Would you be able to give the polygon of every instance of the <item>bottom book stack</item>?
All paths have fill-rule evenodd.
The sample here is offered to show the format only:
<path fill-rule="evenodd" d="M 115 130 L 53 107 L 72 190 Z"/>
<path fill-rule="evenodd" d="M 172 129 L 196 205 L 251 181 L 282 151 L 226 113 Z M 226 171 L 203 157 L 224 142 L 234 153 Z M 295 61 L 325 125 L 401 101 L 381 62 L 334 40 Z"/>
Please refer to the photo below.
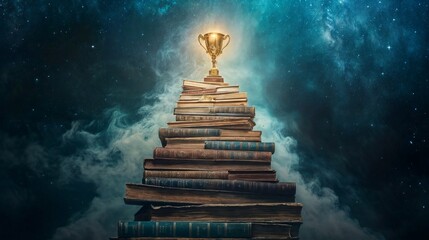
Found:
<path fill-rule="evenodd" d="M 302 204 L 294 202 L 294 197 L 296 189 L 295 183 L 280 182 L 276 183 L 264 182 L 255 182 L 238 180 L 202 179 L 147 178 L 144 178 L 144 184 L 126 184 L 125 203 L 130 204 L 141 205 L 140 210 L 135 215 L 133 221 L 120 221 L 118 225 L 118 239 L 136 240 L 141 239 L 298 239 L 299 229 L 302 222 L 301 214 Z"/>

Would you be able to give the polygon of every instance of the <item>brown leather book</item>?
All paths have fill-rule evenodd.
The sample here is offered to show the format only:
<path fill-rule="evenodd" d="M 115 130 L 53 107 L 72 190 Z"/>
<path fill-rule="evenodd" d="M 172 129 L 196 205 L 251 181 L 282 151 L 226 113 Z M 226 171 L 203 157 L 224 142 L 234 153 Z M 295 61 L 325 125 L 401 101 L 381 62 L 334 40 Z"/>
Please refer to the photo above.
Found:
<path fill-rule="evenodd" d="M 219 179 L 238 180 L 260 182 L 278 182 L 276 177 L 276 173 L 274 170 L 268 171 L 225 171 L 227 170 L 219 171 L 214 170 L 210 171 L 206 170 L 204 171 L 192 170 L 188 171 L 184 170 L 144 170 L 144 177 L 174 178 L 189 179 Z"/>
<path fill-rule="evenodd" d="M 189 159 L 187 160 L 196 159 L 214 159 L 218 160 L 223 159 L 229 160 L 228 159 L 239 161 L 237 160 L 260 160 L 271 161 L 272 152 L 247 151 L 231 150 L 224 150 L 202 149 L 177 149 L 161 148 L 159 147 L 154 149 L 153 156 L 154 159 Z"/>
<path fill-rule="evenodd" d="M 159 205 L 155 204 L 143 206 L 141 210 L 135 214 L 135 220 L 149 220 L 160 221 L 164 220 L 175 221 L 194 221 L 247 222 L 262 222 L 266 221 L 275 222 L 296 222 L 300 223 L 302 220 L 301 216 L 302 204 L 300 203 L 288 202 L 280 202 L 276 203 L 258 203 L 236 204 L 214 204 L 192 205 L 181 205 L 177 206 L 167 205 Z"/>
<path fill-rule="evenodd" d="M 139 205 L 150 202 L 153 203 L 157 202 L 160 203 L 183 204 L 231 204 L 254 203 L 285 202 L 295 202 L 295 196 L 286 196 L 262 194 L 246 193 L 234 191 L 215 190 L 205 189 L 176 188 L 170 187 L 164 187 L 151 185 L 128 183 L 126 186 L 124 201 L 128 204 Z"/>
<path fill-rule="evenodd" d="M 197 160 L 175 159 L 161 160 L 163 159 L 145 159 L 144 162 L 144 169 L 147 170 L 201 170 L 214 171 L 212 170 L 227 171 L 271 171 L 271 162 L 263 160 L 221 160 L 211 159 Z"/>

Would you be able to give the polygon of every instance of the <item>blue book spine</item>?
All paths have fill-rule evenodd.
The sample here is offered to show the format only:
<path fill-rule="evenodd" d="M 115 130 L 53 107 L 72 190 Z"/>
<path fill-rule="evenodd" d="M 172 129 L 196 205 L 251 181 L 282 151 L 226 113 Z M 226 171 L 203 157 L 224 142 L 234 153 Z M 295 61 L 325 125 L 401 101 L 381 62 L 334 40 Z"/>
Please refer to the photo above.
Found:
<path fill-rule="evenodd" d="M 233 150 L 254 151 L 258 151 L 269 152 L 274 153 L 275 149 L 275 143 L 271 142 L 251 142 L 229 141 L 205 141 L 205 148 L 207 149 L 228 150 Z"/>
<path fill-rule="evenodd" d="M 220 190 L 233 191 L 264 194 L 275 195 L 281 195 L 288 196 L 295 195 L 296 191 L 296 184 L 291 182 L 274 183 L 258 182 L 235 180 L 202 179 L 192 179 L 170 178 L 145 178 L 143 183 L 150 185 L 179 188 L 205 189 Z"/>
<path fill-rule="evenodd" d="M 130 221 L 126 222 L 120 221 L 118 224 L 118 237 L 126 238 L 127 237 L 164 237 L 205 238 L 248 238 L 252 237 L 252 223 L 237 223 L 215 222 L 187 222 L 155 221 Z"/>

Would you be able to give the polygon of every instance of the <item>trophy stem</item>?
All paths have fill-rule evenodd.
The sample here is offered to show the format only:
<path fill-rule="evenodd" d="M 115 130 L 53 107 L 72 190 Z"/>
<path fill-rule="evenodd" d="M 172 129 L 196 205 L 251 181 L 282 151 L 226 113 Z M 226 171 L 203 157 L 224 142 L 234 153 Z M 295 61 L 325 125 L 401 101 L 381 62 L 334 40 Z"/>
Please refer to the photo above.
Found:
<path fill-rule="evenodd" d="M 209 72 L 209 76 L 219 76 L 219 71 L 216 66 L 217 61 L 216 60 L 216 56 L 212 56 L 212 67 Z"/>

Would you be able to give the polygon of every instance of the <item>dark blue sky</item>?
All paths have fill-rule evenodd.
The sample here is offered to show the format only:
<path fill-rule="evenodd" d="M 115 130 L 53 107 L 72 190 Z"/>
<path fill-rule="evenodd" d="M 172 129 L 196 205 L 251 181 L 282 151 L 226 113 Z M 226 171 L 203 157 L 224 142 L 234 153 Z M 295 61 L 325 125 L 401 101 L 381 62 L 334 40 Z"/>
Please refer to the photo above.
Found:
<path fill-rule="evenodd" d="M 115 234 L 117 220 L 131 218 L 137 208 L 123 204 L 122 198 L 125 182 L 138 182 L 142 173 L 141 159 L 149 156 L 153 147 L 158 146 L 157 129 L 172 119 L 172 111 L 179 94 L 182 79 L 203 79 L 209 68 L 209 59 L 196 41 L 198 34 L 213 30 L 231 34 L 231 43 L 219 58 L 219 69 L 227 82 L 240 85 L 241 90 L 248 92 L 249 103 L 257 108 L 256 129 L 263 130 L 264 140 L 277 142 L 274 164 L 282 180 L 298 182 L 298 200 L 304 203 L 304 224 L 301 230 L 301 239 L 424 239 L 429 203 L 429 161 L 428 157 L 429 125 L 429 71 L 429 5 L 427 1 L 63 1 L 0 1 L 0 100 L 0 210 L 2 214 L 1 235 L 21 239 L 104 239 Z"/>

